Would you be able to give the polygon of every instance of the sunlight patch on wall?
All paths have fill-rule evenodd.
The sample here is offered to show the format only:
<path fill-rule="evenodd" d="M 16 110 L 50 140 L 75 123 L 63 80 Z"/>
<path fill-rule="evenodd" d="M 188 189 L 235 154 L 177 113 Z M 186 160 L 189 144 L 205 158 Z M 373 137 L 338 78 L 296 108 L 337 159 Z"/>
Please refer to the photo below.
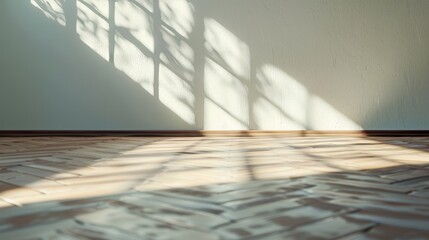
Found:
<path fill-rule="evenodd" d="M 302 130 L 306 128 L 305 124 L 306 120 L 306 108 L 308 93 L 305 87 L 293 78 L 280 69 L 271 65 L 263 65 L 257 70 L 255 83 L 256 85 L 256 89 L 254 109 L 255 124 L 260 128 L 265 129 L 281 129 Z"/>
<path fill-rule="evenodd" d="M 154 31 L 160 31 L 160 37 L 155 44 L 158 44 L 160 51 L 159 86 L 159 100 L 185 121 L 191 125 L 195 124 L 194 104 L 195 100 L 192 80 L 194 75 L 193 59 L 194 55 L 193 49 L 189 44 L 189 36 L 194 25 L 193 10 L 188 2 L 184 0 L 177 0 L 173 1 L 160 1 L 158 10 L 154 4 L 154 17 L 153 21 L 158 21 L 159 28 Z M 159 16 L 155 11 L 160 11 Z"/>
<path fill-rule="evenodd" d="M 194 10 L 191 4 L 189 4 L 187 0 L 173 0 L 175 1 L 167 0 L 161 0 L 159 4 L 161 15 L 162 21 L 179 35 L 187 39 L 193 28 L 194 24 L 194 19 L 193 14 Z"/>
<path fill-rule="evenodd" d="M 257 70 L 256 79 L 256 89 L 254 111 L 255 124 L 261 129 L 272 129 L 303 130 L 307 129 L 312 130 L 324 130 L 328 129 L 341 130 L 361 130 L 362 128 L 336 109 L 319 97 L 309 93 L 305 86 L 290 76 L 282 70 L 272 65 L 263 65 Z"/>
<path fill-rule="evenodd" d="M 318 130 L 334 129 L 337 130 L 362 130 L 362 127 L 361 127 L 346 116 L 337 110 L 325 101 L 318 96 L 312 95 L 309 99 L 308 114 L 309 114 L 308 118 L 308 122 L 311 127 L 311 129 Z"/>
<path fill-rule="evenodd" d="M 194 72 L 194 52 L 189 42 L 189 37 L 193 29 L 194 23 L 194 13 L 191 5 L 185 0 L 179 0 L 171 1 L 160 1 L 160 19 L 153 19 L 160 22 L 160 29 L 161 39 L 158 39 L 157 43 L 161 50 L 160 58 L 162 62 L 169 70 L 174 72 L 183 79 L 183 81 L 188 83 L 193 80 Z"/>
<path fill-rule="evenodd" d="M 78 11 L 77 16 L 79 20 L 76 25 L 77 29 L 76 28 L 77 33 L 82 41 L 93 50 L 108 62 L 109 57 L 108 46 L 108 32 L 109 28 L 108 21 L 109 8 L 108 1 L 85 1 L 81 0 L 77 2 L 77 7 Z"/>
<path fill-rule="evenodd" d="M 63 7 L 58 1 L 59 0 L 31 0 L 31 4 L 38 9 L 48 18 L 63 26 L 66 24 Z"/>
<path fill-rule="evenodd" d="M 192 81 L 194 74 L 194 65 L 193 59 L 194 53 L 192 48 L 187 41 L 183 40 L 172 34 L 167 31 L 162 31 L 163 41 L 163 51 L 160 57 L 162 64 L 166 65 L 170 70 L 175 72 L 179 75 L 186 81 Z"/>
<path fill-rule="evenodd" d="M 248 129 L 249 123 L 249 112 L 248 89 L 250 74 L 250 54 L 249 47 L 232 33 L 213 19 L 205 19 L 205 28 L 206 50 L 207 54 L 205 68 L 205 93 L 206 95 L 204 116 L 206 129 Z"/>
<path fill-rule="evenodd" d="M 163 79 L 160 82 L 160 93 L 159 97 L 161 102 L 175 113 L 185 121 L 191 125 L 195 123 L 195 118 L 194 114 L 193 109 L 194 96 L 189 85 L 180 77 L 162 65 L 160 69 L 160 79 Z"/>
<path fill-rule="evenodd" d="M 129 1 L 126 0 L 116 1 L 115 16 L 115 28 L 109 31 L 115 31 L 115 46 L 114 51 L 115 67 L 116 67 L 142 86 L 146 91 L 153 95 L 154 93 L 154 64 L 153 60 L 154 42 L 151 9 L 149 9 L 149 4 L 143 5 L 143 3 L 147 3 L 149 1 L 143 1 L 142 4 L 136 5 Z"/>

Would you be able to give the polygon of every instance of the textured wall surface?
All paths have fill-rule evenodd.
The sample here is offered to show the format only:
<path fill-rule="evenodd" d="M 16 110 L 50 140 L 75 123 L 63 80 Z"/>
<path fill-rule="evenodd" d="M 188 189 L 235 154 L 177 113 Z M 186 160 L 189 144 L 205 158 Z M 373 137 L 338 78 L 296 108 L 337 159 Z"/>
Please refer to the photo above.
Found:
<path fill-rule="evenodd" d="M 297 129 L 338 130 L 429 129 L 429 1 L 424 0 L 161 0 L 2 0 L 0 4 L 0 111 L 0 130 L 130 130 L 247 129 L 293 130 Z"/>

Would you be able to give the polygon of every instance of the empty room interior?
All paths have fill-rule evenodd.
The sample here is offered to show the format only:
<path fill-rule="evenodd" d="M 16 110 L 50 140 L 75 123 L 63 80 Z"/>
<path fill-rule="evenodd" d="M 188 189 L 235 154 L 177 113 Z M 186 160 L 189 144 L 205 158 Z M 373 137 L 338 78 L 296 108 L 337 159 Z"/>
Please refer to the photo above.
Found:
<path fill-rule="evenodd" d="M 429 239 L 429 0 L 0 0 L 0 239 L 144 239 L 157 240 L 326 239 L 359 240 L 392 239 Z"/>

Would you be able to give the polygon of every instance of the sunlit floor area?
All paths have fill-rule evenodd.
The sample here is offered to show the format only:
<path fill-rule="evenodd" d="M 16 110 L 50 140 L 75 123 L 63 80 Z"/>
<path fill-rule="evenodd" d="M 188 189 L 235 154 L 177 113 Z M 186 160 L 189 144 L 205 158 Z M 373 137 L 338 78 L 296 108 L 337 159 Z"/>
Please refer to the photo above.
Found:
<path fill-rule="evenodd" d="M 99 137 L 42 137 L 0 138 L 0 239 L 255 239 L 429 239 L 429 137 L 308 137 L 274 136 L 270 137 L 195 137 L 179 138 Z"/>

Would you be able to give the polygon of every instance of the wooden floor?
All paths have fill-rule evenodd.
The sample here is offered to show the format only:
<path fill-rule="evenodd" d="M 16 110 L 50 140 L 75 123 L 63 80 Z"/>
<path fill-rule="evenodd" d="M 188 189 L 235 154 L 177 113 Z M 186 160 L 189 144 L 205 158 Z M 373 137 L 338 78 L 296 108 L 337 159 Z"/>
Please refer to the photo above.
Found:
<path fill-rule="evenodd" d="M 332 137 L 276 137 L 148 138 L 102 137 L 60 137 L 0 138 L 0 239 L 197 239 L 354 239 L 429 239 L 429 137 L 388 138 Z"/>

